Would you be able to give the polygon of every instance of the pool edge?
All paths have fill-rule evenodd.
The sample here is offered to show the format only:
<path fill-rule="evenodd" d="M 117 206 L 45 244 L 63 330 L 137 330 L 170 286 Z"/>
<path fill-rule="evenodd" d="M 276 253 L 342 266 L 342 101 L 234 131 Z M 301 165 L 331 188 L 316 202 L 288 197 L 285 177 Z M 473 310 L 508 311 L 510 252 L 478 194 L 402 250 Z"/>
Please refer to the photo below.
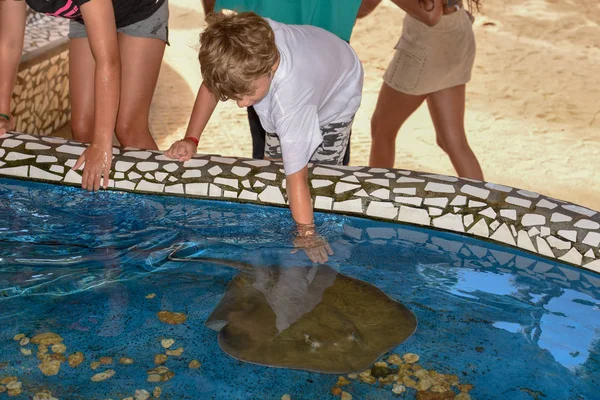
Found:
<path fill-rule="evenodd" d="M 529 191 L 491 183 L 442 175 L 396 169 L 318 165 L 309 165 L 309 178 L 315 210 L 425 227 L 462 234 L 508 246 L 598 273 L 600 269 L 600 213 L 591 209 Z M 114 147 L 114 160 L 109 189 L 156 195 L 170 195 L 287 207 L 285 176 L 282 163 L 216 155 L 198 155 L 183 164 L 167 158 L 163 152 Z M 54 137 L 43 137 L 11 132 L 0 138 L 0 176 L 72 186 L 81 185 L 81 172 L 70 169 L 86 146 L 77 142 Z"/>

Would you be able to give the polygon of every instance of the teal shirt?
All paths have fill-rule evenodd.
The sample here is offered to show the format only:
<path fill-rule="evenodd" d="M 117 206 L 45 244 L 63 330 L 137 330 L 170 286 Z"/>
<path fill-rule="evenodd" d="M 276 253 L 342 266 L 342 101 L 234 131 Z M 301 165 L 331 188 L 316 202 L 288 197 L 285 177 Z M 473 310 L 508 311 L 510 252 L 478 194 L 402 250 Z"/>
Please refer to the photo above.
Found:
<path fill-rule="evenodd" d="M 320 27 L 333 33 L 345 41 L 349 42 L 361 0 L 216 0 L 215 8 L 216 12 L 227 9 L 239 12 L 252 11 L 259 15 L 285 24 L 310 25 Z"/>

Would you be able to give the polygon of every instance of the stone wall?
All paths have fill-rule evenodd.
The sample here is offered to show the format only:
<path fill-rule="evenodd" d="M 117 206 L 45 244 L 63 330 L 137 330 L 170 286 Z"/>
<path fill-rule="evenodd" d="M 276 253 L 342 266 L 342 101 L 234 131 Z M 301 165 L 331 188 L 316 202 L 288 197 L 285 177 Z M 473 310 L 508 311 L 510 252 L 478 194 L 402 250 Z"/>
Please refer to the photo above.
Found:
<path fill-rule="evenodd" d="M 70 110 L 68 76 L 68 21 L 33 12 L 28 9 L 24 47 L 11 106 L 11 112 L 15 118 L 17 131 L 36 132 L 42 135 L 47 135 L 55 131 L 68 123 L 70 118 Z"/>
<path fill-rule="evenodd" d="M 600 214 L 593 210 L 532 192 L 490 183 L 411 171 L 356 167 L 309 165 L 309 177 L 315 210 L 346 214 L 455 232 L 502 244 L 600 273 Z M 217 155 L 198 155 L 184 164 L 167 158 L 161 152 L 114 148 L 114 162 L 109 189 L 165 195 L 171 195 L 245 202 L 287 207 L 285 175 L 281 162 L 222 157 Z M 79 143 L 53 137 L 36 137 L 24 134 L 12 133 L 0 138 L 0 175 L 79 187 L 82 172 L 69 170 L 86 147 Z"/>

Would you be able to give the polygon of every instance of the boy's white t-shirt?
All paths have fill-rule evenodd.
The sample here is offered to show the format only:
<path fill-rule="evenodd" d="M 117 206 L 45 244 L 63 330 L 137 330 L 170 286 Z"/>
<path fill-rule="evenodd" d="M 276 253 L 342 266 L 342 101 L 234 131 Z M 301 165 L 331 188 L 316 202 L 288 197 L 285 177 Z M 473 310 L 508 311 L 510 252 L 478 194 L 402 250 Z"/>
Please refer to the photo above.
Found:
<path fill-rule="evenodd" d="M 276 45 L 280 56 L 279 65 L 275 73 L 267 96 L 253 105 L 266 132 L 276 133 L 280 139 L 284 168 L 287 175 L 297 172 L 306 166 L 315 151 L 323 141 L 320 127 L 335 122 L 347 122 L 351 120 L 360 106 L 363 82 L 363 69 L 359 59 L 350 45 L 324 29 L 307 25 L 285 25 L 266 18 L 274 32 Z"/>

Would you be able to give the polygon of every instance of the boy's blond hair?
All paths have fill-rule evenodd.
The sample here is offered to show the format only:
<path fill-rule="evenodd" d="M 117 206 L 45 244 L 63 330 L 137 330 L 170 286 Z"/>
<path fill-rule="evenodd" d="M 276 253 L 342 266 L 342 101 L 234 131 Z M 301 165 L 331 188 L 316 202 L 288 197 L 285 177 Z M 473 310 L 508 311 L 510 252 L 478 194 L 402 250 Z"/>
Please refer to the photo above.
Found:
<path fill-rule="evenodd" d="M 207 16 L 208 25 L 200 37 L 200 45 L 199 58 L 202 76 L 207 87 L 218 99 L 224 101 L 230 98 L 238 99 L 245 95 L 252 95 L 254 90 L 253 84 L 256 80 L 270 73 L 278 58 L 278 52 L 273 31 L 266 20 L 251 11 L 242 13 L 226 15 L 222 13 L 214 13 Z"/>

